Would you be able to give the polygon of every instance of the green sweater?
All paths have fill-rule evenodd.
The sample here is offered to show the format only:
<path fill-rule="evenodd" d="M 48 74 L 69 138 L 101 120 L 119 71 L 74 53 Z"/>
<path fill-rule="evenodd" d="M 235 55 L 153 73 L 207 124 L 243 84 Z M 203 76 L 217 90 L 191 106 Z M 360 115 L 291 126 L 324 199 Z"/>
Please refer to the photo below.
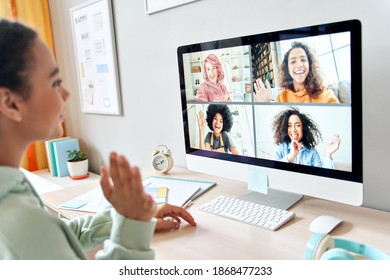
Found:
<path fill-rule="evenodd" d="M 154 259 L 154 252 L 149 246 L 154 233 L 155 219 L 149 222 L 145 222 L 127 219 L 112 209 L 93 215 L 89 215 L 69 221 L 58 219 L 46 211 L 39 197 L 20 169 L 0 166 L 0 259 L 20 259 L 24 260 L 35 259 L 41 260 L 50 259 L 86 259 L 84 251 L 97 246 L 104 242 L 103 249 L 97 252 L 96 259 Z"/>

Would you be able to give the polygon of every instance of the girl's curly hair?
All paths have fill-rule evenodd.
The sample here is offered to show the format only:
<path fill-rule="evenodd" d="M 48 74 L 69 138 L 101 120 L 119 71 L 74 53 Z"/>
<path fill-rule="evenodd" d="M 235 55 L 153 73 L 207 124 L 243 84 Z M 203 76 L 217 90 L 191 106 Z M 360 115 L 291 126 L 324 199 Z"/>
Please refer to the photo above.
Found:
<path fill-rule="evenodd" d="M 223 121 L 223 127 L 222 131 L 230 132 L 231 129 L 233 125 L 233 117 L 231 112 L 227 105 L 223 104 L 210 104 L 207 109 L 206 118 L 207 123 L 210 130 L 213 130 L 212 124 L 214 117 L 216 113 L 220 113 L 222 115 Z"/>
<path fill-rule="evenodd" d="M 293 80 L 289 73 L 288 66 L 288 60 L 290 52 L 294 49 L 298 48 L 302 48 L 305 52 L 308 59 L 309 67 L 309 72 L 306 78 L 305 82 L 305 86 L 307 93 L 312 97 L 316 97 L 324 90 L 323 81 L 319 67 L 319 63 L 315 56 L 313 51 L 306 45 L 301 42 L 293 42 L 290 49 L 285 53 L 283 61 L 279 69 L 279 75 L 280 79 L 279 82 L 279 86 L 286 89 L 294 90 Z"/>
<path fill-rule="evenodd" d="M 290 143 L 291 140 L 288 134 L 288 123 L 290 116 L 295 115 L 299 117 L 302 123 L 302 130 L 303 134 L 302 139 L 302 143 L 307 147 L 314 147 L 322 140 L 322 136 L 318 126 L 310 117 L 309 115 L 300 112 L 298 108 L 294 107 L 290 107 L 275 115 L 273 123 L 274 141 L 276 144 L 285 143 Z"/>

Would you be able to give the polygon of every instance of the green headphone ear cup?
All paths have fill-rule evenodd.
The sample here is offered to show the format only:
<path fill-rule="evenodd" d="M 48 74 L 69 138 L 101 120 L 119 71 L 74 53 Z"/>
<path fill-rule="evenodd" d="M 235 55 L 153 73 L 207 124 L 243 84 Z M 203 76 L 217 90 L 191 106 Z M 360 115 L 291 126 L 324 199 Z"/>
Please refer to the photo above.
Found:
<path fill-rule="evenodd" d="M 382 260 L 390 260 L 390 255 L 366 244 L 361 243 L 341 238 L 333 238 L 326 234 L 318 233 L 314 233 L 311 237 L 306 245 L 305 254 L 305 259 L 310 260 L 315 260 L 319 259 L 324 260 L 361 260 L 365 259 Z"/>
<path fill-rule="evenodd" d="M 355 260 L 354 256 L 346 250 L 344 249 L 339 248 L 335 248 L 325 252 L 321 257 L 320 259 L 323 260 Z"/>
<path fill-rule="evenodd" d="M 312 259 L 316 260 L 320 259 L 325 252 L 329 250 L 334 248 L 335 245 L 334 242 L 333 238 L 330 236 L 325 234 L 318 242 L 314 249 Z"/>

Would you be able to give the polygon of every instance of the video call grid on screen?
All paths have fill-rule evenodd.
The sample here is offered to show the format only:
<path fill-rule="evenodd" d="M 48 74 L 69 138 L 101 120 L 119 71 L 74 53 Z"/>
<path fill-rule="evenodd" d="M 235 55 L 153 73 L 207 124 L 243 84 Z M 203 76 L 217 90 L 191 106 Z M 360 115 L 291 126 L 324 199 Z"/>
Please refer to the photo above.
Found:
<path fill-rule="evenodd" d="M 335 171 L 357 173 L 357 181 L 361 180 L 362 170 L 361 163 L 353 164 L 354 149 L 361 149 L 361 143 L 353 143 L 353 115 L 351 103 L 354 99 L 361 102 L 360 97 L 351 96 L 351 70 L 351 31 L 343 31 L 326 34 L 310 36 L 298 36 L 294 34 L 292 39 L 280 40 L 241 45 L 243 40 L 238 43 L 233 42 L 230 47 L 212 46 L 213 44 L 200 44 L 193 49 L 182 51 L 182 65 L 184 80 L 185 97 L 187 125 L 187 133 L 190 149 L 198 150 L 200 146 L 199 131 L 197 120 L 200 111 L 206 112 L 209 105 L 216 102 L 202 102 L 196 101 L 196 91 L 203 82 L 204 60 L 210 53 L 216 55 L 221 63 L 225 76 L 223 83 L 231 94 L 231 101 L 222 103 L 227 105 L 233 115 L 234 122 L 230 134 L 241 156 L 269 160 L 274 160 L 273 156 L 276 148 L 273 137 L 272 122 L 277 114 L 289 107 L 299 108 L 300 112 L 310 116 L 317 124 L 322 136 L 322 141 L 315 146 L 323 162 L 326 147 L 331 138 L 335 135 L 340 135 L 341 143 L 339 149 L 333 156 Z M 310 47 L 318 61 L 324 85 L 334 92 L 340 103 L 335 104 L 319 103 L 285 103 L 275 102 L 276 95 L 282 90 L 278 86 L 278 72 L 285 53 L 290 49 L 292 42 L 301 42 Z M 271 102 L 255 102 L 253 99 L 255 79 L 268 80 L 272 89 Z M 206 125 L 204 136 L 211 130 Z"/>

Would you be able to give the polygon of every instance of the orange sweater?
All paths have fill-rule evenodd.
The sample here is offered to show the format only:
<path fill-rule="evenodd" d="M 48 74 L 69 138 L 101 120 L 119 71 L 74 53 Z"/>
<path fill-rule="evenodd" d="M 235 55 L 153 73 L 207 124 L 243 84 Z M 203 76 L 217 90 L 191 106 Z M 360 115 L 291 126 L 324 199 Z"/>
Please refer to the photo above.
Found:
<path fill-rule="evenodd" d="M 283 102 L 304 103 L 340 103 L 334 93 L 331 89 L 324 89 L 322 93 L 320 94 L 315 98 L 311 97 L 307 94 L 306 89 L 302 91 L 296 92 L 286 89 L 286 90 L 279 92 L 276 98 L 276 102 Z"/>

